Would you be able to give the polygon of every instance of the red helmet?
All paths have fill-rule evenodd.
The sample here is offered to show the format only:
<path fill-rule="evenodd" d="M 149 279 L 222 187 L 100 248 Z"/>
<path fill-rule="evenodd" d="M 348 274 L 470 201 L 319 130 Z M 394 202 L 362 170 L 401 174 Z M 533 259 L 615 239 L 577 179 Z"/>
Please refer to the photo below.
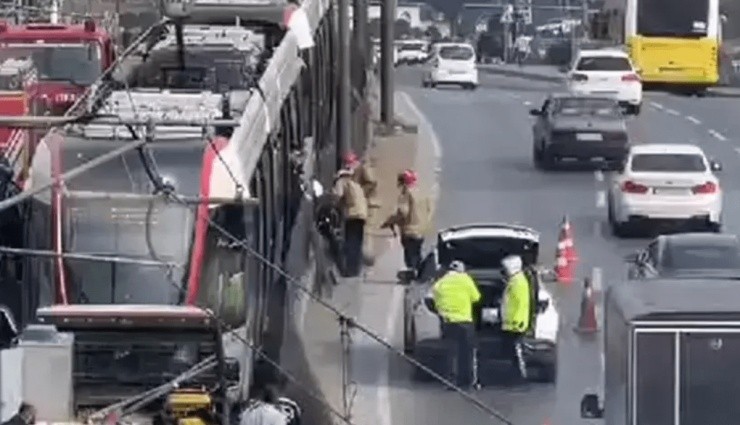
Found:
<path fill-rule="evenodd" d="M 357 165 L 359 163 L 359 159 L 357 155 L 353 152 L 349 152 L 344 155 L 342 159 L 345 167 L 349 167 Z"/>
<path fill-rule="evenodd" d="M 417 179 L 417 175 L 413 170 L 407 169 L 398 175 L 398 182 L 406 186 L 412 186 L 416 183 Z"/>

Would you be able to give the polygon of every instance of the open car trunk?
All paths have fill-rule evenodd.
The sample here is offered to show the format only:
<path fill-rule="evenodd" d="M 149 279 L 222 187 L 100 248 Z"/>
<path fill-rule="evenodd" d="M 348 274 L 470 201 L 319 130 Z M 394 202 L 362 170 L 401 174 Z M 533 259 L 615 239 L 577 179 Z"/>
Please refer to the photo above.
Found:
<path fill-rule="evenodd" d="M 475 327 L 478 332 L 500 332 L 500 323 L 492 324 L 483 320 L 483 313 L 485 309 L 496 309 L 500 311 L 501 302 L 506 282 L 500 262 L 508 255 L 518 255 L 522 257 L 525 272 L 530 282 L 531 297 L 536 301 L 539 290 L 539 282 L 534 267 L 537 263 L 539 247 L 538 242 L 532 239 L 494 236 L 475 236 L 448 240 L 439 240 L 438 247 L 440 264 L 444 266 L 455 260 L 462 261 L 471 275 L 475 279 L 482 296 L 481 302 L 475 305 L 474 310 Z M 537 302 L 531 304 L 531 324 L 534 326 Z"/>

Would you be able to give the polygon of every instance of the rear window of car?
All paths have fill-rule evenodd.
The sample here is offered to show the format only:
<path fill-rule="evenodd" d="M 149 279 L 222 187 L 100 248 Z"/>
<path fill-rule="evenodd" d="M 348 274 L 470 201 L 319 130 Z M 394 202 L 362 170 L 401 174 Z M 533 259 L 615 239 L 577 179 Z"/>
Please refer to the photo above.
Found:
<path fill-rule="evenodd" d="M 704 159 L 701 155 L 691 154 L 640 154 L 632 156 L 631 167 L 631 171 L 642 172 L 702 172 L 706 171 L 706 167 Z"/>
<path fill-rule="evenodd" d="M 586 57 L 579 60 L 576 70 L 581 71 L 631 71 L 632 68 L 627 58 L 621 57 L 615 57 L 606 56 L 602 57 Z"/>
<path fill-rule="evenodd" d="M 474 58 L 475 54 L 472 48 L 467 46 L 446 46 L 440 48 L 439 52 L 439 56 L 443 59 L 450 60 L 470 60 Z"/>
<path fill-rule="evenodd" d="M 554 112 L 556 115 L 575 116 L 589 115 L 606 116 L 618 116 L 621 114 L 619 106 L 617 102 L 609 99 L 568 98 L 560 100 L 557 104 Z"/>
<path fill-rule="evenodd" d="M 423 51 L 425 47 L 426 46 L 422 43 L 408 43 L 404 44 L 400 44 L 399 50 L 404 51 Z"/>
<path fill-rule="evenodd" d="M 667 268 L 672 269 L 738 269 L 740 272 L 740 253 L 737 246 L 726 245 L 724 246 L 707 246 L 673 247 L 666 252 L 664 264 Z"/>

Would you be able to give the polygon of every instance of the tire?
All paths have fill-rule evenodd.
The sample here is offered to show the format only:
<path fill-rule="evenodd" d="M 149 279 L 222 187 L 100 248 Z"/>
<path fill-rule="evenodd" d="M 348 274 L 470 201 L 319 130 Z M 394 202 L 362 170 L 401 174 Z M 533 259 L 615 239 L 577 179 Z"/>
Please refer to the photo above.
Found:
<path fill-rule="evenodd" d="M 432 81 L 429 82 L 429 87 L 435 89 L 436 89 L 437 85 L 437 83 Z"/>
<path fill-rule="evenodd" d="M 423 82 L 422 80 L 422 88 L 428 88 L 430 87 L 430 83 L 428 81 L 424 80 Z"/>
<path fill-rule="evenodd" d="M 469 90 L 474 91 L 477 89 L 478 85 L 476 84 L 472 84 L 469 86 Z"/>
<path fill-rule="evenodd" d="M 556 167 L 556 159 L 552 156 L 543 151 L 541 154 L 541 161 L 540 159 L 541 167 L 542 169 L 547 171 L 554 170 Z"/>
<path fill-rule="evenodd" d="M 553 364 L 542 364 L 534 366 L 535 373 L 531 380 L 535 382 L 542 383 L 552 383 L 556 382 L 557 378 L 557 366 L 554 362 Z"/>
<path fill-rule="evenodd" d="M 536 141 L 533 145 L 533 161 L 535 168 L 540 169 L 544 168 L 543 167 L 542 160 L 542 153 L 541 149 L 539 149 L 536 143 Z"/>
<path fill-rule="evenodd" d="M 614 216 L 611 199 L 610 197 L 607 204 L 608 214 L 608 221 L 611 229 L 612 235 L 616 237 L 621 238 L 626 236 L 626 225 L 621 223 L 617 222 Z"/>
<path fill-rule="evenodd" d="M 722 229 L 722 225 L 721 222 L 711 222 L 707 224 L 707 229 L 709 232 L 716 233 L 721 233 Z"/>
<path fill-rule="evenodd" d="M 413 354 L 415 350 L 416 346 L 416 333 L 414 321 L 404 312 L 404 333 L 403 337 L 404 349 L 404 353 L 409 354 Z M 404 311 L 407 309 L 404 307 Z"/>
<path fill-rule="evenodd" d="M 638 105 L 629 105 L 628 108 L 628 112 L 629 114 L 637 116 L 640 115 L 641 111 L 641 104 L 636 104 Z"/>

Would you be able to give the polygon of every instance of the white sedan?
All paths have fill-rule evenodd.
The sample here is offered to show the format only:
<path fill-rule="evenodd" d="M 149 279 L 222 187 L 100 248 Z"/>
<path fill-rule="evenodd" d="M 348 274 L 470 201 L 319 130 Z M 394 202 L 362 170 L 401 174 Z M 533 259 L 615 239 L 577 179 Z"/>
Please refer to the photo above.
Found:
<path fill-rule="evenodd" d="M 613 233 L 618 236 L 622 236 L 635 225 L 651 222 L 678 222 L 696 225 L 708 230 L 718 232 L 721 228 L 722 206 L 722 192 L 719 180 L 713 172 L 721 170 L 720 164 L 710 160 L 698 146 L 682 144 L 642 144 L 631 147 L 622 168 L 615 174 L 611 181 L 608 194 L 608 217 Z"/>

